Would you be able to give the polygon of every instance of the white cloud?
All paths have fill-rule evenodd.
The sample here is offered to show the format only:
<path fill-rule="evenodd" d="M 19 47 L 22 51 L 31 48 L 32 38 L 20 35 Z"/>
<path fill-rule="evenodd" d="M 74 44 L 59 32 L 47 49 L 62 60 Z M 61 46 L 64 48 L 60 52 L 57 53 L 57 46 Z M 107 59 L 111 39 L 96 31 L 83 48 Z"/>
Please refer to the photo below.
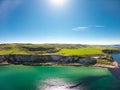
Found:
<path fill-rule="evenodd" d="M 106 26 L 100 25 L 91 25 L 87 26 L 82 26 L 76 27 L 71 30 L 75 31 L 83 31 L 94 28 L 104 28 Z"/>
<path fill-rule="evenodd" d="M 90 27 L 85 26 L 82 26 L 74 28 L 71 30 L 76 31 L 83 31 L 88 29 Z"/>
<path fill-rule="evenodd" d="M 95 27 L 97 28 L 101 28 L 106 27 L 101 25 L 96 25 Z"/>
<path fill-rule="evenodd" d="M 12 10 L 16 8 L 21 2 L 21 0 L 3 0 L 2 2 L 1 0 L 0 7 L 0 18 L 6 18 L 6 17 L 11 11 Z"/>

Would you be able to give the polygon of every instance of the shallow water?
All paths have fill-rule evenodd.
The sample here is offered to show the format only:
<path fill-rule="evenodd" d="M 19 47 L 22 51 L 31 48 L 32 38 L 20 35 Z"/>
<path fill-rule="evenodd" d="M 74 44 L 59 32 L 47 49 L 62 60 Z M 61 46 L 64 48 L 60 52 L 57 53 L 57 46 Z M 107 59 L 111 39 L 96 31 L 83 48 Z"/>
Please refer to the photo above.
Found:
<path fill-rule="evenodd" d="M 0 66 L 0 90 L 119 90 L 120 88 L 119 83 L 120 85 L 120 82 L 113 77 L 109 70 L 105 68 L 87 67 L 82 67 L 64 66 L 29 66 L 15 65 L 12 65 L 8 66 Z"/>

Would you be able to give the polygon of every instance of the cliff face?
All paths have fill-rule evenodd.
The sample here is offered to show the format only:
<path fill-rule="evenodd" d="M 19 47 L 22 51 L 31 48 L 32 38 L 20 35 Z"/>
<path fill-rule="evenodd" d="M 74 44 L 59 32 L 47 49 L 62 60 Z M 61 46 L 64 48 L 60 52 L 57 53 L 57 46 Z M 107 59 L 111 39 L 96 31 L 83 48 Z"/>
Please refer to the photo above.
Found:
<path fill-rule="evenodd" d="M 66 64 L 73 63 L 77 63 L 85 65 L 94 64 L 96 63 L 96 59 L 92 58 L 84 58 L 77 56 L 71 56 L 57 55 L 1 55 L 0 58 L 0 63 L 3 63 L 1 62 L 6 61 L 11 64 L 22 64 L 31 65 L 37 63 L 38 64 L 42 63 L 46 63 L 61 64 Z"/>
<path fill-rule="evenodd" d="M 112 54 L 120 53 L 120 50 L 110 50 L 106 49 L 102 51 L 105 53 Z"/>

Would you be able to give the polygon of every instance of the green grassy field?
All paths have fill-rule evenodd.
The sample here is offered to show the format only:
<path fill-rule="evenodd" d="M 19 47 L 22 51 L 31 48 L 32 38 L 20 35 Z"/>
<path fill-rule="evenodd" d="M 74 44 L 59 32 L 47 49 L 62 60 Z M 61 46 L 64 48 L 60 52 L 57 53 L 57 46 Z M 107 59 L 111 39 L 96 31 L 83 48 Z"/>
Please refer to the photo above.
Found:
<path fill-rule="evenodd" d="M 107 49 L 115 49 L 113 48 L 109 48 L 97 46 L 89 46 L 85 47 L 76 49 L 63 49 L 58 52 L 57 53 L 57 54 L 61 54 L 74 55 L 83 55 L 96 54 L 104 54 L 102 50 Z"/>

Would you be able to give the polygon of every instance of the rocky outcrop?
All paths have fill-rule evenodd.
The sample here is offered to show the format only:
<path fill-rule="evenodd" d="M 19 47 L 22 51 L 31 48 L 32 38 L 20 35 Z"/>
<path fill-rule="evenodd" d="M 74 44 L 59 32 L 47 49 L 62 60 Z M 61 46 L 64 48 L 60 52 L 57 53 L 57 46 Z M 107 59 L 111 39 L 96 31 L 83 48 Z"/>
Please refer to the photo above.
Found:
<path fill-rule="evenodd" d="M 110 50 L 107 49 L 103 50 L 103 52 L 109 54 L 113 54 L 120 53 L 120 50 Z"/>
<path fill-rule="evenodd" d="M 96 59 L 94 58 L 83 58 L 79 60 L 79 63 L 88 65 L 92 64 L 96 64 Z"/>
<path fill-rule="evenodd" d="M 67 64 L 76 63 L 86 65 L 91 65 L 96 63 L 96 59 L 94 58 L 92 58 L 88 57 L 90 58 L 77 56 L 72 56 L 58 55 L 0 55 L 0 63 L 4 61 L 6 61 L 11 64 L 17 64 L 32 65 L 39 65 L 48 63 L 57 64 Z"/>
<path fill-rule="evenodd" d="M 4 59 L 5 61 L 7 56 L 1 55 L 0 58 L 0 63 L 4 61 Z"/>

